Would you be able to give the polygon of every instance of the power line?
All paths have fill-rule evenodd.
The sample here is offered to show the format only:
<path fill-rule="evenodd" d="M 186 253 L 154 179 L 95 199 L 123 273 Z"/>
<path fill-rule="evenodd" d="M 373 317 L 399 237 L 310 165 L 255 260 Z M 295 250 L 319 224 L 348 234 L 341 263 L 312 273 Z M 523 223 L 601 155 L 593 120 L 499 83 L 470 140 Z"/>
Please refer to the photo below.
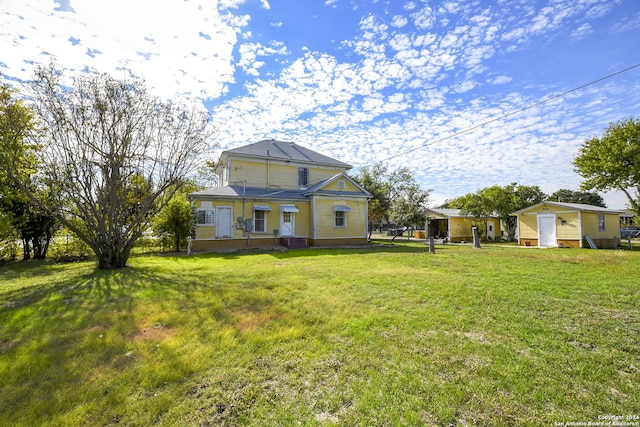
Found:
<path fill-rule="evenodd" d="M 418 147 L 402 152 L 387 158 L 380 162 L 387 162 L 393 159 L 422 149 L 427 147 L 461 135 L 482 127 L 486 125 L 503 119 L 535 107 L 549 102 L 605 80 L 616 76 L 636 68 L 640 67 L 640 63 L 639 63 L 626 68 L 584 84 L 548 98 L 543 99 L 489 120 L 433 141 L 426 142 Z"/>

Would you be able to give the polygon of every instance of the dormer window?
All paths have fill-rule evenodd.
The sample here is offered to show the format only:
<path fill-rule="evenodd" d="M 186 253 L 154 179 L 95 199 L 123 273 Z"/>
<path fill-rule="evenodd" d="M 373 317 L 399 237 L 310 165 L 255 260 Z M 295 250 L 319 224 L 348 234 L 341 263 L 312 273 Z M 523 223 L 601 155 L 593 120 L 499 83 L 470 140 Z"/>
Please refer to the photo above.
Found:
<path fill-rule="evenodd" d="M 298 170 L 298 186 L 301 187 L 307 187 L 309 183 L 309 168 L 305 167 L 299 167 Z"/>

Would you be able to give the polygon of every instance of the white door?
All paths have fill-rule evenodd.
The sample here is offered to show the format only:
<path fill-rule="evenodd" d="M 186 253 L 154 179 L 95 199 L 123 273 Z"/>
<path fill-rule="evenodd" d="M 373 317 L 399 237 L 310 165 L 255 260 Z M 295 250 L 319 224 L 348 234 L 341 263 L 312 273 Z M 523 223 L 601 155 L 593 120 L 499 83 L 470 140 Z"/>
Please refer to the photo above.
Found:
<path fill-rule="evenodd" d="M 539 244 L 539 246 L 544 247 L 553 247 L 557 246 L 556 227 L 556 219 L 555 214 L 542 214 L 538 216 Z"/>
<path fill-rule="evenodd" d="M 280 229 L 280 235 L 284 237 L 289 237 L 294 236 L 294 229 L 295 231 L 294 222 L 294 212 L 281 212 Z"/>
<path fill-rule="evenodd" d="M 233 238 L 233 214 L 232 207 L 216 207 L 216 216 L 215 220 L 216 234 L 216 238 Z"/>
<path fill-rule="evenodd" d="M 495 240 L 495 231 L 493 222 L 489 222 L 491 221 L 487 222 L 487 238 L 490 240 Z"/>

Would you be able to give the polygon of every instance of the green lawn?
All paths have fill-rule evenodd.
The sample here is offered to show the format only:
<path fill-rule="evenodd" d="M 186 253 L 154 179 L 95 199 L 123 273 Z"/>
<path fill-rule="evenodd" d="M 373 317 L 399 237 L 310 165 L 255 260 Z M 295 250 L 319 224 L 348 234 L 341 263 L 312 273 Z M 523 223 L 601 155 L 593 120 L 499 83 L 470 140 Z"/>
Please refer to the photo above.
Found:
<path fill-rule="evenodd" d="M 640 415 L 640 252 L 569 249 L 528 249 L 487 245 L 480 249 L 458 246 L 438 246 L 436 255 L 427 253 L 423 244 L 401 242 L 369 249 L 344 249 L 192 256 L 134 256 L 128 268 L 118 271 L 97 271 L 91 262 L 64 264 L 30 262 L 0 267 L 0 425 L 256 425 L 552 425 L 563 422 L 597 422 L 607 415 Z"/>

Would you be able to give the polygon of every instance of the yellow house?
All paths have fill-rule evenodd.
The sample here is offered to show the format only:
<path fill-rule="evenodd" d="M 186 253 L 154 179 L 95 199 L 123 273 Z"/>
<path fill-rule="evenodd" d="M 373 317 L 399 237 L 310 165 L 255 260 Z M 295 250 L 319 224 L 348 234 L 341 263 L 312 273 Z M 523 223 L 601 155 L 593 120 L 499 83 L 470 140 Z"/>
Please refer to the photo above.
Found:
<path fill-rule="evenodd" d="M 615 248 L 620 241 L 620 212 L 596 206 L 580 204 L 545 201 L 513 213 L 512 215 L 517 216 L 518 224 L 518 240 L 520 245 L 525 246 L 552 247 L 589 247 L 589 239 L 599 248 Z"/>
<path fill-rule="evenodd" d="M 427 209 L 429 228 L 429 235 L 438 238 L 446 239 L 450 242 L 460 242 L 465 241 L 469 242 L 473 240 L 472 228 L 475 222 L 473 218 L 461 214 L 461 209 L 434 209 Z M 499 239 L 501 234 L 500 223 L 499 218 L 493 216 L 488 218 L 487 223 L 486 238 L 489 240 Z"/>
<path fill-rule="evenodd" d="M 295 247 L 330 245 L 354 245 L 367 243 L 368 200 L 372 196 L 346 173 L 352 166 L 290 142 L 266 140 L 222 152 L 216 171 L 220 179 L 221 187 L 195 192 L 189 195 L 197 210 L 196 232 L 192 245 L 193 251 L 228 250 L 247 248 L 264 248 L 276 246 Z"/>

